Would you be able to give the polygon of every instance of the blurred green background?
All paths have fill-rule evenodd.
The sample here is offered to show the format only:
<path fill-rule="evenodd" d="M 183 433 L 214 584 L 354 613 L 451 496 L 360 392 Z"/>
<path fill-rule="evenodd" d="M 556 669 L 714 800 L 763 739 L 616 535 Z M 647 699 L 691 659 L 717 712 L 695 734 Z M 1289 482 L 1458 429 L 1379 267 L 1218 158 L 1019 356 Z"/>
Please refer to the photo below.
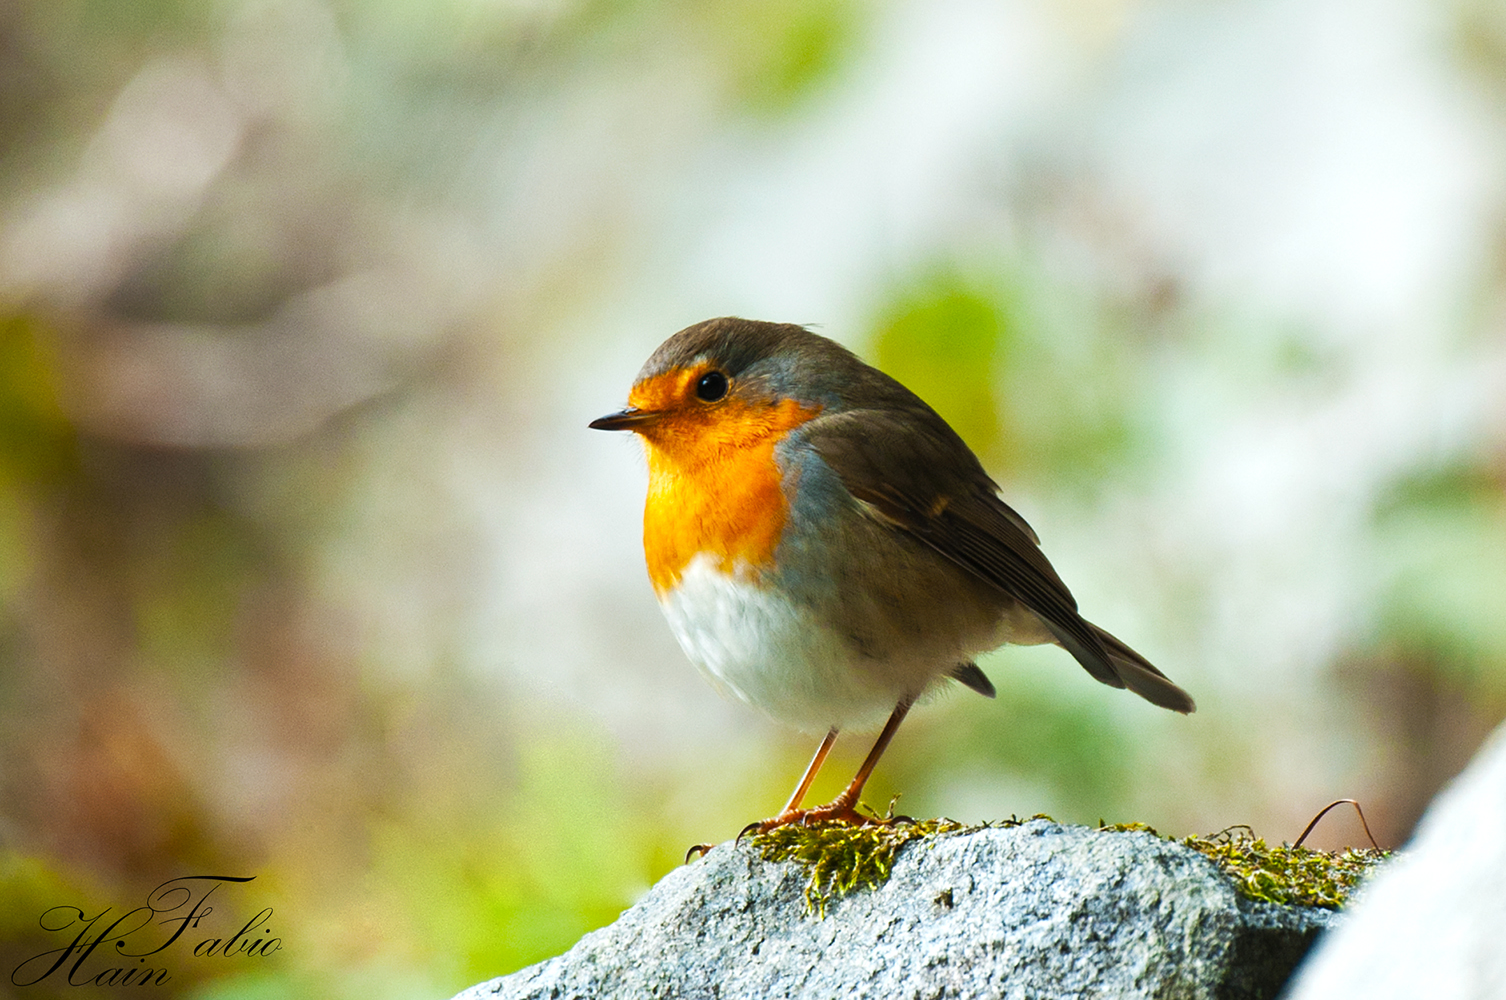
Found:
<path fill-rule="evenodd" d="M 242 922 L 268 906 L 283 949 L 268 959 L 171 957 L 173 981 L 150 992 L 199 1000 L 439 997 L 557 953 L 628 905 L 698 842 L 723 840 L 779 807 L 815 742 L 717 698 L 682 657 L 654 605 L 637 548 L 644 468 L 633 442 L 584 427 L 620 405 L 639 364 L 668 333 L 715 314 L 814 323 L 921 392 L 976 447 L 1093 619 L 1126 638 L 1199 699 L 1186 720 L 1095 684 L 1059 649 L 1010 650 L 986 658 L 998 701 L 958 693 L 911 715 L 868 790 L 871 804 L 973 821 L 1044 812 L 1075 822 L 1142 820 L 1175 835 L 1245 824 L 1287 841 L 1331 798 L 1358 797 L 1382 843 L 1393 846 L 1506 711 L 1506 12 L 1492 0 L 1005 0 L 561 2 L 557 0 L 18 0 L 0 6 L 0 963 L 0 996 L 80 996 L 57 976 L 22 990 L 9 976 L 22 960 L 66 943 L 38 923 L 50 906 L 125 913 L 163 880 L 192 873 L 257 876 L 220 896 L 215 920 Z M 867 747 L 844 739 L 815 793 L 835 794 Z M 1335 813 L 1313 837 L 1320 846 L 1362 842 L 1357 823 Z"/>

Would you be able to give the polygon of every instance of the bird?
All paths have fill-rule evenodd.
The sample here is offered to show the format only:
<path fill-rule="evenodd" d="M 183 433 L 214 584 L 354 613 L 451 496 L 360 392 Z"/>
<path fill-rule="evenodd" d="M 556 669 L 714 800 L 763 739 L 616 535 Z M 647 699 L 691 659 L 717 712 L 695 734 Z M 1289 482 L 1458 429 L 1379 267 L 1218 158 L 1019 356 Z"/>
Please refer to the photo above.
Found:
<path fill-rule="evenodd" d="M 592 429 L 634 432 L 645 445 L 648 475 L 642 537 L 648 577 L 667 622 L 686 655 L 716 687 L 792 727 L 825 735 L 781 812 L 746 829 L 764 832 L 789 824 L 884 822 L 858 809 L 861 790 L 915 702 L 953 683 L 992 698 L 997 690 L 975 662 L 979 655 L 1005 645 L 1057 644 L 1096 680 L 1178 713 L 1194 712 L 1193 698 L 1127 645 L 1083 617 L 1026 520 L 999 497 L 999 488 L 955 430 L 917 395 L 839 344 L 800 325 L 721 317 L 694 324 L 668 338 L 649 357 L 632 383 L 626 408 L 589 422 Z M 880 733 L 852 780 L 831 803 L 808 808 L 802 803 L 840 731 L 877 727 Z"/>

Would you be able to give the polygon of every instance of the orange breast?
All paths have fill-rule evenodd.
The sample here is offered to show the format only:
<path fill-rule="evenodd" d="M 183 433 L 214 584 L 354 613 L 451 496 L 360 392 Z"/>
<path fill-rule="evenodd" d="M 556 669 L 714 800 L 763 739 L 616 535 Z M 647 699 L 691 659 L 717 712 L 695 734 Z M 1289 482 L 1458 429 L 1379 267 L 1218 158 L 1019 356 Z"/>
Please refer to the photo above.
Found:
<path fill-rule="evenodd" d="M 821 409 L 786 400 L 766 405 L 729 400 L 716 407 L 684 407 L 640 432 L 646 442 L 650 478 L 644 520 L 644 544 L 649 576 L 656 592 L 661 597 L 676 586 L 686 565 L 699 554 L 707 553 L 724 572 L 759 571 L 770 566 L 786 522 L 787 504 L 773 450 L 786 433 L 814 417 Z"/>

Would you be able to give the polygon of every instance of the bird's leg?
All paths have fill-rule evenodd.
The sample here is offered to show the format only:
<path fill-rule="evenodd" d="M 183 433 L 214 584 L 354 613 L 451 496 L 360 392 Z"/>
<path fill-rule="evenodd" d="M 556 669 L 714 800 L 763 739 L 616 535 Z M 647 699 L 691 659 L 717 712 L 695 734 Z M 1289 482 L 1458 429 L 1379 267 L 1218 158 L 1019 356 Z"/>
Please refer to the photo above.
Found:
<path fill-rule="evenodd" d="M 740 833 L 738 839 L 752 830 L 760 832 L 803 819 L 804 813 L 799 807 L 830 751 L 838 734 L 838 729 L 832 726 L 821 742 L 783 810 L 772 819 L 751 824 Z M 687 865 L 693 856 L 704 856 L 715 845 L 707 844 L 696 844 L 688 850 L 685 858 Z"/>
<path fill-rule="evenodd" d="M 787 803 L 779 815 L 783 816 L 795 812 L 799 807 L 831 749 L 838 734 L 838 728 L 832 727 L 821 742 Z"/>
<path fill-rule="evenodd" d="M 822 740 L 786 805 L 776 817 L 750 824 L 739 833 L 739 839 L 750 832 L 762 832 L 803 819 L 806 812 L 799 807 L 830 751 L 838 734 L 838 727 L 832 727 Z"/>
<path fill-rule="evenodd" d="M 805 824 L 836 820 L 862 825 L 885 822 L 859 813 L 855 810 L 862 790 L 879 760 L 911 706 L 912 700 L 907 698 L 896 707 L 858 771 L 845 790 L 828 805 L 802 810 L 798 805 L 836 736 L 836 729 L 828 733 L 790 802 L 782 813 L 771 819 L 755 823 L 744 829 L 743 834 L 754 832 L 761 833 L 794 822 Z"/>
<path fill-rule="evenodd" d="M 911 707 L 912 701 L 907 699 L 898 704 L 853 779 L 842 793 L 828 805 L 806 811 L 806 820 L 842 819 L 862 823 L 873 822 L 868 818 L 860 816 L 855 810 L 862 790 L 883 753 Z"/>

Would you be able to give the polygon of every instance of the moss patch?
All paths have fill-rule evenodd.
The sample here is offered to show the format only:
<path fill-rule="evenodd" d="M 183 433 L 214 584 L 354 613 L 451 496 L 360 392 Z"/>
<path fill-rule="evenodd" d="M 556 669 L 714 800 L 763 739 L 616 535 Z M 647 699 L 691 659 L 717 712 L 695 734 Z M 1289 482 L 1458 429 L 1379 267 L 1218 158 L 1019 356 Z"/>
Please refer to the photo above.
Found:
<path fill-rule="evenodd" d="M 811 825 L 791 824 L 745 838 L 765 861 L 797 863 L 808 875 L 804 896 L 808 912 L 822 917 L 834 898 L 856 891 L 877 889 L 888 880 L 899 851 L 913 841 L 936 836 L 971 833 L 988 828 L 1010 828 L 1027 821 L 1012 817 L 1006 821 L 969 825 L 948 819 L 904 820 L 875 825 L 856 825 L 839 821 Z M 1283 844 L 1270 846 L 1246 827 L 1235 826 L 1213 835 L 1187 837 L 1178 842 L 1212 859 L 1234 882 L 1237 890 L 1249 899 L 1265 902 L 1336 909 L 1343 905 L 1368 872 L 1392 853 L 1360 848 L 1334 853 Z M 1145 823 L 1099 824 L 1102 832 L 1143 832 L 1162 836 Z M 1030 818 L 1050 821 L 1050 816 L 1038 815 Z"/>
<path fill-rule="evenodd" d="M 945 819 L 933 819 L 921 821 L 901 821 L 880 825 L 857 825 L 836 821 L 807 826 L 795 823 L 751 836 L 747 839 L 765 861 L 795 861 L 808 874 L 804 896 L 808 912 L 824 916 L 827 905 L 836 897 L 860 889 L 876 889 L 888 880 L 897 854 L 907 843 L 930 836 L 981 829 Z"/>
<path fill-rule="evenodd" d="M 1391 851 L 1352 848 L 1336 853 L 1285 844 L 1270 846 L 1247 826 L 1237 825 L 1214 834 L 1184 837 L 1179 842 L 1213 860 L 1234 882 L 1238 891 L 1249 899 L 1270 903 L 1337 909 L 1344 905 L 1355 888 L 1375 866 L 1391 856 Z M 1099 829 L 1106 832 L 1145 832 L 1161 837 L 1154 828 L 1139 822 L 1104 825 L 1101 820 Z"/>
<path fill-rule="evenodd" d="M 1219 833 L 1201 837 L 1186 837 L 1181 843 L 1209 857 L 1234 880 L 1237 889 L 1248 898 L 1265 902 L 1336 909 L 1341 908 L 1371 869 L 1392 855 L 1389 851 L 1351 848 L 1335 853 L 1284 844 L 1268 845 L 1247 827 L 1232 827 Z"/>
<path fill-rule="evenodd" d="M 968 825 L 946 818 L 923 820 L 900 819 L 884 824 L 858 825 L 837 821 L 809 825 L 791 824 L 746 838 L 765 861 L 794 861 L 806 871 L 808 879 L 804 895 L 808 912 L 823 916 L 830 901 L 855 890 L 873 890 L 883 885 L 888 879 L 899 851 L 910 842 L 934 836 L 976 832 L 983 829 L 1016 827 L 1027 821 L 1012 817 L 1006 821 Z M 1051 820 L 1042 814 L 1030 818 Z"/>

